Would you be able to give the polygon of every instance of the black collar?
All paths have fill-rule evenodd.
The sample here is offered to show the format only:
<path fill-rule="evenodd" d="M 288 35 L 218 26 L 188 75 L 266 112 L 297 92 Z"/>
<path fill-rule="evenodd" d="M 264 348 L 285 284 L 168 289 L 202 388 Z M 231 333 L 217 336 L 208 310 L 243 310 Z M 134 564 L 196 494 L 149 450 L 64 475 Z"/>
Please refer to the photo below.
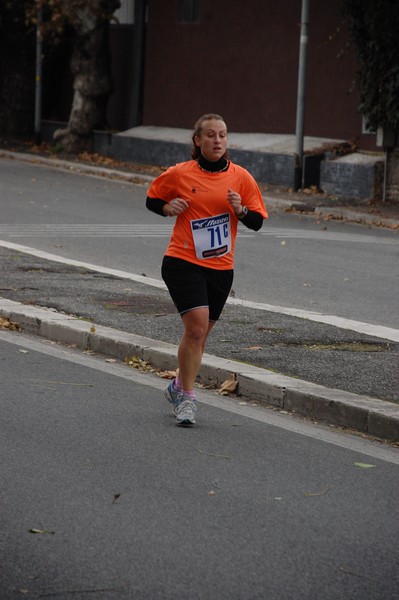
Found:
<path fill-rule="evenodd" d="M 207 172 L 214 173 L 218 173 L 226 171 L 229 167 L 229 160 L 224 157 L 221 158 L 217 161 L 209 161 L 201 154 L 197 161 L 199 168 Z"/>

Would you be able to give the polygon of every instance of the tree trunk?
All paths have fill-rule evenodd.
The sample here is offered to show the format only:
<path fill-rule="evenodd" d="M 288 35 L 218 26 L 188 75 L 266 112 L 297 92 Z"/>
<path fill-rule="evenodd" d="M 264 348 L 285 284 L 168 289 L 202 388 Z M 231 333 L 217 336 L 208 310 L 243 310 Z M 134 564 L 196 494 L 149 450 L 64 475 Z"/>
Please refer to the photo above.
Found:
<path fill-rule="evenodd" d="M 109 21 L 99 12 L 104 2 L 98 0 L 96 8 L 92 2 L 80 16 L 79 27 L 75 27 L 76 40 L 74 46 L 71 62 L 71 70 L 74 76 L 74 96 L 69 120 L 67 128 L 58 130 L 54 133 L 54 137 L 68 152 L 80 152 L 87 149 L 93 129 L 104 127 L 106 118 L 106 108 L 108 99 L 112 91 L 111 66 L 111 57 L 109 43 Z M 119 0 L 108 0 L 108 7 L 111 14 L 120 6 Z"/>

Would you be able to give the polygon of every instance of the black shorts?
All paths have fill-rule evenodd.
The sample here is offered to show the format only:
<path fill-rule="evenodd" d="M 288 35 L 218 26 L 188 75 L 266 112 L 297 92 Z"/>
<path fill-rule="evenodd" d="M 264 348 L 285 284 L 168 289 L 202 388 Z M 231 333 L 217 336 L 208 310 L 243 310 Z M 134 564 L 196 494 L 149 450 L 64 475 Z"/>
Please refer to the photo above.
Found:
<path fill-rule="evenodd" d="M 162 277 L 168 288 L 171 297 L 177 309 L 181 315 L 193 309 L 203 307 L 209 307 L 209 321 L 217 321 L 222 311 L 230 292 L 234 274 L 233 270 L 218 270 L 205 267 L 174 257 L 164 256 L 162 267 Z"/>

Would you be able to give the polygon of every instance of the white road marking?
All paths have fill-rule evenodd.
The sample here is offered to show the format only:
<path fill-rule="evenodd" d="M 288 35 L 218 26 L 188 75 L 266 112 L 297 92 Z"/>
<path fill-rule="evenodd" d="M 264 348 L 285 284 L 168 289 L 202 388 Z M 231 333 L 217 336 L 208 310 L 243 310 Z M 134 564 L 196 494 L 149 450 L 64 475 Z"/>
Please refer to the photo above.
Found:
<path fill-rule="evenodd" d="M 145 225 L 135 224 L 31 224 L 8 225 L 0 224 L 0 235 L 7 236 L 11 238 L 21 237 L 25 238 L 40 237 L 81 237 L 85 238 L 98 237 L 102 238 L 107 237 L 170 237 L 173 228 L 173 224 L 157 224 L 153 225 L 149 224 Z M 246 230 L 242 232 L 238 231 L 238 237 L 253 237 L 254 234 L 246 234 Z"/>
<path fill-rule="evenodd" d="M 161 224 L 89 224 L 0 224 L 0 235 L 12 237 L 52 237 L 56 236 L 71 237 L 168 237 L 172 234 L 173 223 Z M 399 239 L 395 238 L 355 233 L 334 232 L 315 230 L 304 230 L 281 228 L 265 228 L 256 233 L 251 232 L 243 226 L 238 227 L 238 237 L 252 237 L 258 235 L 280 239 L 296 239 L 329 242 L 382 244 L 387 245 L 399 245 Z"/>
<path fill-rule="evenodd" d="M 383 244 L 386 245 L 399 245 L 399 239 L 356 233 L 347 233 L 335 231 L 309 230 L 288 229 L 280 228 L 268 228 L 266 227 L 260 231 L 261 235 L 285 239 L 299 239 L 328 242 L 355 243 Z"/>
<path fill-rule="evenodd" d="M 173 228 L 173 224 L 157 225 L 119 224 L 34 224 L 3 225 L 0 225 L 0 235 L 6 235 L 12 237 L 51 237 L 55 236 L 72 237 L 150 237 L 170 236 Z"/>

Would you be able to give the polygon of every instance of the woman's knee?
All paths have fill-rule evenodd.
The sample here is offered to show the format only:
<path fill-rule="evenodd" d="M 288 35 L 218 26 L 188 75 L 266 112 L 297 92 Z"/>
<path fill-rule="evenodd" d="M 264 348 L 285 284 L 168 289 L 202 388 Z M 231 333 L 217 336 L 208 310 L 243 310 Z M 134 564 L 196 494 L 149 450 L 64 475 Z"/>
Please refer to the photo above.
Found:
<path fill-rule="evenodd" d="M 190 341 L 197 344 L 202 344 L 207 336 L 209 328 L 209 311 L 206 309 L 195 309 L 183 315 L 183 321 L 185 330 L 185 334 Z"/>

